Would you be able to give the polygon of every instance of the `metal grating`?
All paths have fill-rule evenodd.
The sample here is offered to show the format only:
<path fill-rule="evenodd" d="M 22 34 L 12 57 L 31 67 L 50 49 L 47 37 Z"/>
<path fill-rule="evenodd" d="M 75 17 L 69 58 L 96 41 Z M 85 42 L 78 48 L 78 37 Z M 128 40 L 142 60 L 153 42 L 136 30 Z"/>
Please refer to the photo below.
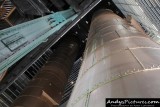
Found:
<path fill-rule="evenodd" d="M 64 94 L 62 98 L 61 105 L 67 101 L 68 101 L 69 98 L 72 92 L 72 88 L 73 89 L 78 76 L 79 71 L 81 66 L 82 60 L 82 58 L 79 58 L 74 64 L 72 68 L 72 70 L 70 76 L 68 80 L 68 82 L 65 88 Z"/>
<path fill-rule="evenodd" d="M 39 72 L 41 68 L 46 62 L 50 56 L 53 52 L 50 50 L 48 50 L 26 70 L 25 71 L 20 73 L 17 77 L 14 77 L 15 79 L 11 81 L 9 80 L 8 79 L 7 83 L 0 86 L 0 107 L 9 107 L 13 102 L 21 93 L 30 80 Z"/>
<path fill-rule="evenodd" d="M 160 43 L 160 31 L 159 33 L 160 27 L 160 1 L 158 0 L 113 0 L 113 1 L 116 5 L 122 12 L 125 16 L 130 15 L 136 19 L 142 26 L 146 31 L 149 36 L 159 43 Z"/>
<path fill-rule="evenodd" d="M 156 29 L 160 30 L 160 1 L 156 0 L 141 0 L 137 1 L 146 13 L 146 14 L 154 24 L 156 27 Z"/>

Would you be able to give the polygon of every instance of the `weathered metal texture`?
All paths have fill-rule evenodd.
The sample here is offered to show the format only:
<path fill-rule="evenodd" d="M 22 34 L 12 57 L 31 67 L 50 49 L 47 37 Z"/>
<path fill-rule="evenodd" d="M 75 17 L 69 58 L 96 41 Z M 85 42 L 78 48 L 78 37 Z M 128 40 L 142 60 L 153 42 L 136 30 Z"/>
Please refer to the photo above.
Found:
<path fill-rule="evenodd" d="M 137 22 L 138 21 L 134 19 L 131 15 L 127 15 L 126 20 L 128 22 L 138 30 L 145 34 L 146 34 L 144 30 L 140 24 L 141 23 Z"/>
<path fill-rule="evenodd" d="M 78 44 L 75 38 L 66 38 L 58 47 L 55 52 L 51 57 L 49 60 L 37 75 L 28 85 L 25 89 L 20 97 L 19 96 L 15 102 L 14 102 L 12 107 L 53 107 L 58 106 L 61 100 L 65 86 L 66 82 L 67 84 L 67 79 L 73 64 L 78 52 Z"/>
<path fill-rule="evenodd" d="M 160 46 L 154 42 L 142 33 L 129 24 L 124 20 L 120 17 L 110 11 L 99 11 L 94 17 L 91 24 L 88 40 L 86 48 L 84 55 L 84 59 L 81 68 L 78 78 L 67 107 L 105 107 L 105 98 L 153 98 L 160 97 L 159 90 L 160 92 L 160 77 L 159 79 L 160 71 Z"/>
<path fill-rule="evenodd" d="M 36 47 L 43 42 L 46 42 L 48 37 L 52 35 L 54 33 L 59 30 L 65 25 L 69 22 L 75 19 L 77 16 L 73 10 L 71 9 L 63 11 L 55 13 L 54 13 L 50 15 L 40 18 L 15 26 L 11 27 L 12 28 L 5 29 L 0 31 L 0 73 L 1 73 L 7 69 L 9 67 L 15 63 L 20 59 L 27 54 Z"/>

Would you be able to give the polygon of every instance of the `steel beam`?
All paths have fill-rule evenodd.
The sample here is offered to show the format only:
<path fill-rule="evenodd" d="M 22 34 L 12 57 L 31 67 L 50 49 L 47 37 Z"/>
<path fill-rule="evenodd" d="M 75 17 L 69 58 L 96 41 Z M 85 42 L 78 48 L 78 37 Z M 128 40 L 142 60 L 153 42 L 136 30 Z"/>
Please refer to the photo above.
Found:
<path fill-rule="evenodd" d="M 1 73 L 11 66 L 28 53 L 35 48 L 40 44 L 47 41 L 47 38 L 60 29 L 69 22 L 73 20 L 77 17 L 77 14 L 71 9 L 68 10 L 59 12 L 40 18 L 34 20 L 6 29 L 0 31 L 0 73 Z"/>

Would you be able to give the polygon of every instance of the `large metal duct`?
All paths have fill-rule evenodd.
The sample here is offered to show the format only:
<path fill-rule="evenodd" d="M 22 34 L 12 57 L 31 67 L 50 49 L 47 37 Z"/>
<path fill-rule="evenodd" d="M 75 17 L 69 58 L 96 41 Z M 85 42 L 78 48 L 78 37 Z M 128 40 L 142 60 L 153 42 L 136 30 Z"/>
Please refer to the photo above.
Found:
<path fill-rule="evenodd" d="M 160 64 L 160 46 L 149 38 L 143 33 L 137 30 L 132 26 L 120 17 L 115 14 L 111 11 L 104 10 L 96 13 L 93 18 L 91 25 L 87 44 L 81 69 L 69 102 L 67 107 L 105 107 L 105 98 L 153 98 L 160 97 Z"/>
<path fill-rule="evenodd" d="M 61 43 L 60 43 L 54 54 L 47 63 L 41 70 L 37 75 L 28 85 L 25 89 L 23 93 L 16 100 L 13 104 L 12 107 L 57 107 L 59 104 L 61 100 L 65 86 L 66 82 L 67 84 L 67 79 L 74 61 L 76 56 L 77 56 L 78 48 L 79 47 L 75 38 L 67 38 Z"/>

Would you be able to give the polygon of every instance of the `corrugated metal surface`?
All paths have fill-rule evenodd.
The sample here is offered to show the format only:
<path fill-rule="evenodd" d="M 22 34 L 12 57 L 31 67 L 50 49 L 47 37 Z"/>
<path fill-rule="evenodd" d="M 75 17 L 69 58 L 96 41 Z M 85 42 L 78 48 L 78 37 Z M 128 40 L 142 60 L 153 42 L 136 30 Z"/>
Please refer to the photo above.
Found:
<path fill-rule="evenodd" d="M 142 27 L 145 29 L 149 36 L 153 38 L 153 39 L 159 43 L 160 43 L 160 31 L 159 33 L 160 27 L 160 1 L 158 0 L 113 0 L 113 1 L 116 5 L 122 12 L 125 16 L 129 15 L 133 15 L 131 16 L 134 17 L 137 21 L 141 23 Z"/>

